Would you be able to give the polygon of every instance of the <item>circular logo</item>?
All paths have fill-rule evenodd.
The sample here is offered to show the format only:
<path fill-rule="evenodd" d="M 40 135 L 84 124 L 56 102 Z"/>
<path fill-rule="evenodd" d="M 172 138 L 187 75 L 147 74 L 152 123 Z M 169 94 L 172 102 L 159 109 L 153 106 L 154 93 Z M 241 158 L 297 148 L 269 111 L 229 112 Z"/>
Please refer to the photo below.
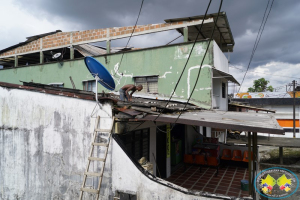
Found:
<path fill-rule="evenodd" d="M 274 168 L 269 168 L 262 171 L 256 176 L 254 182 L 254 186 L 257 192 L 261 195 L 270 199 L 283 199 L 288 197 L 294 194 L 297 190 L 299 186 L 299 180 L 295 174 L 291 171 L 287 169 L 279 167 L 272 167 Z"/>

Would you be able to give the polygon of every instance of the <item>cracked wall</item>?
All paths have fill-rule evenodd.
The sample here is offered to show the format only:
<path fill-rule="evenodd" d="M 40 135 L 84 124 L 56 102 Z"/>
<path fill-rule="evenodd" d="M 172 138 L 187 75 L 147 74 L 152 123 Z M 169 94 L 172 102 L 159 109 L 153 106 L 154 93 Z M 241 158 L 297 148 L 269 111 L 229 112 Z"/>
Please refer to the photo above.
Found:
<path fill-rule="evenodd" d="M 0 87 L 0 187 L 0 199 L 78 199 L 79 195 L 79 190 L 82 184 L 83 176 L 87 163 L 87 159 L 91 144 L 91 137 L 94 127 L 95 119 L 90 116 L 95 105 L 94 101 L 84 100 L 54 95 L 33 92 L 15 89 L 8 89 Z M 101 115 L 100 128 L 109 129 L 112 122 L 111 115 L 112 115 L 111 106 L 109 103 L 102 105 L 104 109 L 98 110 L 97 115 Z M 110 156 L 107 161 L 103 183 L 104 189 L 100 193 L 108 198 L 111 194 L 110 190 L 111 184 L 111 161 Z M 97 179 L 88 179 L 87 183 L 91 185 L 96 185 Z M 95 169 L 100 167 L 94 163 L 91 167 Z M 85 199 L 93 199 L 91 195 Z"/>

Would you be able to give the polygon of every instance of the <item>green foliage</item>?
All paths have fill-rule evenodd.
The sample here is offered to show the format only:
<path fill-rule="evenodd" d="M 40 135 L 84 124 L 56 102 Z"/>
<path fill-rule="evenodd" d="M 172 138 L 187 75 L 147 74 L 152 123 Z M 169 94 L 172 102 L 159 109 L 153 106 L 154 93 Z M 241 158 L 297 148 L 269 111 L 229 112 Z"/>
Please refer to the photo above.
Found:
<path fill-rule="evenodd" d="M 274 90 L 275 89 L 271 86 L 267 86 L 269 82 L 268 80 L 265 80 L 265 78 L 261 78 L 257 80 L 254 80 L 253 83 L 253 87 L 248 88 L 248 91 L 246 92 L 263 92 L 268 91 L 273 92 Z"/>

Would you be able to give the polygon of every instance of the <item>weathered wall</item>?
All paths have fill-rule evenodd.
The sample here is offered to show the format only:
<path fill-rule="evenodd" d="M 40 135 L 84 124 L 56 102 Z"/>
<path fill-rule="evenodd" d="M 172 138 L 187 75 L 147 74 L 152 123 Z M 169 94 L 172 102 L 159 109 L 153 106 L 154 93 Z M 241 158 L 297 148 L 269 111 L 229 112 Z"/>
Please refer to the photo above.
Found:
<path fill-rule="evenodd" d="M 158 86 L 158 91 L 161 95 L 170 96 L 183 69 L 193 43 L 187 43 L 183 44 L 162 47 L 139 50 L 125 53 L 120 67 L 119 66 L 122 54 L 112 54 L 96 57 L 109 71 L 114 77 L 116 85 L 116 91 L 125 84 L 134 83 L 133 76 L 159 75 Z M 63 67 L 59 63 L 45 64 L 41 65 L 20 67 L 9 69 L 4 69 L 0 71 L 0 81 L 19 84 L 19 80 L 47 84 L 55 82 L 63 82 L 65 87 L 72 88 L 69 76 L 71 76 L 77 88 L 83 88 L 82 80 L 91 80 L 93 79 L 89 72 L 85 66 L 83 59 L 64 62 Z M 174 97 L 185 99 L 189 97 L 197 76 L 198 71 L 208 43 L 208 41 L 197 42 L 188 64 L 175 93 Z M 198 105 L 208 109 L 211 109 L 211 93 L 212 87 L 211 74 L 211 66 L 213 66 L 213 43 L 211 43 L 208 53 L 203 63 L 204 67 L 202 68 L 200 77 L 192 98 Z M 106 91 L 104 87 L 100 86 L 99 91 L 105 90 Z"/>
<path fill-rule="evenodd" d="M 91 141 L 91 137 L 94 126 L 94 119 L 90 115 L 95 105 L 93 101 L 84 100 L 15 89 L 7 89 L 0 87 L 0 181 L 0 199 L 78 199 L 79 192 L 87 162 Z M 110 128 L 111 120 L 111 104 L 105 104 L 98 114 L 103 117 L 101 121 L 101 128 Z M 111 184 L 110 172 L 111 162 L 108 158 L 104 181 L 105 190 L 101 192 L 108 198 Z M 96 184 L 95 180 L 89 179 L 87 184 Z M 98 166 L 92 165 L 93 169 Z"/>

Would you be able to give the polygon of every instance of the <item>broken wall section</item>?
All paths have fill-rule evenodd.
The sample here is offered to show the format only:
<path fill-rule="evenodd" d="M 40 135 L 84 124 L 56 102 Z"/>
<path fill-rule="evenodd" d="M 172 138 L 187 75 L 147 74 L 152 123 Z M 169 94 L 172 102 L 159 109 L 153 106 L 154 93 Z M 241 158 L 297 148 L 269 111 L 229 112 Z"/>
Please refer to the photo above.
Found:
<path fill-rule="evenodd" d="M 95 119 L 90 117 L 95 105 L 94 101 L 83 100 L 79 99 L 15 89 L 8 89 L 0 87 L 0 106 L 1 108 L 0 117 L 0 199 L 78 199 L 80 190 L 91 144 L 91 138 L 94 127 Z M 96 113 L 101 116 L 100 127 L 104 129 L 110 129 L 112 121 L 111 105 L 108 103 L 103 105 L 103 109 Z M 111 180 L 111 152 L 109 149 L 103 183 L 104 189 L 101 193 L 108 198 L 110 194 Z M 87 184 L 97 184 L 95 180 L 88 180 Z"/>

